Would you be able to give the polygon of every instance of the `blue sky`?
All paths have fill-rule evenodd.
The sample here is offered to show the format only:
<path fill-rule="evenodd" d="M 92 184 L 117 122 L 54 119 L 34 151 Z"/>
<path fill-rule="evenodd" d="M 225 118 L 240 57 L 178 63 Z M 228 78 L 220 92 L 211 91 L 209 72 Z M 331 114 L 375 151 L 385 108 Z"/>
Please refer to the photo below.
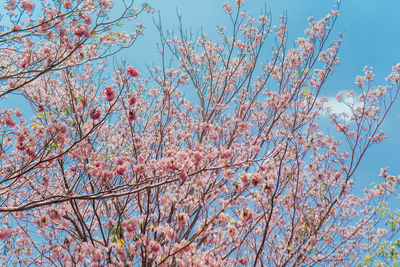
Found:
<path fill-rule="evenodd" d="M 397 13 L 400 9 L 400 0 L 342 0 L 339 18 L 337 22 L 333 37 L 337 36 L 339 32 L 344 32 L 345 36 L 340 52 L 340 64 L 339 64 L 323 89 L 322 94 L 328 96 L 335 96 L 337 92 L 356 88 L 354 80 L 357 75 L 361 75 L 364 66 L 372 66 L 375 73 L 375 85 L 385 85 L 385 78 L 391 71 L 392 66 L 400 62 L 400 17 Z M 209 36 L 215 36 L 215 27 L 228 21 L 222 10 L 222 1 L 210 0 L 149 0 L 155 9 L 155 17 L 160 10 L 164 29 L 177 29 L 178 22 L 176 10 L 182 15 L 184 27 L 196 33 L 201 29 Z M 387 139 L 381 144 L 372 146 L 363 160 L 355 177 L 356 183 L 356 188 L 360 189 L 377 180 L 380 168 L 389 167 L 389 173 L 400 174 L 400 164 L 398 154 L 400 147 L 400 123 L 400 98 L 391 111 L 382 128 L 386 133 Z M 272 0 L 267 1 L 259 0 L 247 0 L 244 5 L 247 12 L 257 17 L 264 5 L 271 11 L 274 23 L 278 23 L 279 16 L 286 12 L 288 19 L 288 26 L 289 38 L 293 40 L 302 35 L 307 25 L 307 17 L 312 16 L 317 19 L 327 14 L 334 4 L 333 0 Z M 158 63 L 156 43 L 159 37 L 150 16 L 144 16 L 138 20 L 146 26 L 145 35 L 131 48 L 125 53 L 127 61 L 139 67 L 145 72 L 144 64 Z"/>

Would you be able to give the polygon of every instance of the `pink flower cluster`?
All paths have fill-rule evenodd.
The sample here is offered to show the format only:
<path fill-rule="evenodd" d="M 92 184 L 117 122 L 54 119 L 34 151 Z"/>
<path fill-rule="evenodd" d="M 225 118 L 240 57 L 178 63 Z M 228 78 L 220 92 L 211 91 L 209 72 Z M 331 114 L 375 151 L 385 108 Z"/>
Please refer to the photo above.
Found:
<path fill-rule="evenodd" d="M 89 116 L 90 114 L 90 118 L 93 118 L 91 119 L 96 120 L 100 118 L 101 116 L 101 111 L 98 107 L 97 109 L 93 109 L 91 110 Z"/>
<path fill-rule="evenodd" d="M 139 76 L 140 73 L 139 72 L 136 68 L 132 66 L 128 66 L 126 69 L 126 74 L 131 77 L 135 78 Z"/>
<path fill-rule="evenodd" d="M 34 8 L 34 3 L 32 1 L 28 0 L 22 0 L 21 3 L 21 7 L 26 10 L 29 12 L 27 13 L 31 13 Z"/>
<path fill-rule="evenodd" d="M 104 94 L 106 101 L 110 102 L 114 100 L 116 96 L 116 90 L 111 86 L 106 86 L 104 90 Z"/>
<path fill-rule="evenodd" d="M 80 24 L 82 25 L 79 25 L 75 28 L 74 33 L 75 36 L 80 37 L 88 38 L 92 36 L 91 29 L 89 25 L 85 24 Z"/>

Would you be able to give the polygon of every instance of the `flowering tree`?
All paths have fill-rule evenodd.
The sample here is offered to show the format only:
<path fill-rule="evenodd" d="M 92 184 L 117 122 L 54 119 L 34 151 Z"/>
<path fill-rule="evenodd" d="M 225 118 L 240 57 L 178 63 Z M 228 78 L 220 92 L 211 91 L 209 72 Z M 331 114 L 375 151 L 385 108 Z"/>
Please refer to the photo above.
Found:
<path fill-rule="evenodd" d="M 141 32 L 142 26 L 131 36 L 113 30 L 122 20 L 136 16 L 140 11 L 127 4 L 121 16 L 116 19 L 110 18 L 111 1 L 56 1 L 54 6 L 43 4 L 44 16 L 35 20 L 33 3 L 10 1 L 6 6 L 12 26 L 1 34 L 2 79 L 1 102 L 11 93 L 23 96 L 31 103 L 33 117 L 27 121 L 20 110 L 1 110 L 0 177 L 0 239 L 4 264 L 66 265 L 129 265 L 156 266 L 279 265 L 353 264 L 361 260 L 362 253 L 387 235 L 387 231 L 376 227 L 383 204 L 396 187 L 399 179 L 382 170 L 384 181 L 361 196 L 351 195 L 354 173 L 369 146 L 382 140 L 384 136 L 378 129 L 396 97 L 400 87 L 400 65 L 393 67 L 386 86 L 371 87 L 374 75 L 368 67 L 356 81 L 358 93 L 351 91 L 345 96 L 337 94 L 337 100 L 346 104 L 350 112 L 335 114 L 326 109 L 326 98 L 320 97 L 321 88 L 337 63 L 341 40 L 331 41 L 329 37 L 339 12 L 336 8 L 320 20 L 310 19 L 304 37 L 298 38 L 293 49 L 287 42 L 286 22 L 283 16 L 280 25 L 272 27 L 266 14 L 256 19 L 243 12 L 242 0 L 224 4 L 224 10 L 233 24 L 227 29 L 218 26 L 219 42 L 210 41 L 204 33 L 196 40 L 189 39 L 180 27 L 180 38 L 164 34 L 159 23 L 162 65 L 150 71 L 149 77 L 145 80 L 136 68 L 124 62 L 116 63 L 113 71 L 101 60 L 130 45 Z M 318 126 L 327 112 L 335 133 L 329 135 Z M 276 40 L 272 56 L 267 56 L 263 45 L 270 39 Z M 21 18 L 28 15 L 27 25 L 20 24 Z M 151 11 L 145 4 L 141 10 Z"/>

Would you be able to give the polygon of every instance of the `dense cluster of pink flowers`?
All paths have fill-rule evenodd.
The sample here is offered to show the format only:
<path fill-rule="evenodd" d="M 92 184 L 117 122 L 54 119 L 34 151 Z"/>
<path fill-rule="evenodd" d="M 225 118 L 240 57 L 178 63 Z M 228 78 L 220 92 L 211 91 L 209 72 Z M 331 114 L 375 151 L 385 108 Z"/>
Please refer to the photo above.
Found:
<path fill-rule="evenodd" d="M 138 76 L 139 76 L 139 72 L 136 68 L 132 66 L 128 66 L 126 69 L 126 74 L 131 77 L 135 77 L 134 78 Z"/>
<path fill-rule="evenodd" d="M 22 0 L 21 3 L 21 7 L 26 10 L 30 13 L 31 13 L 34 8 L 34 3 L 31 1 Z"/>
<path fill-rule="evenodd" d="M 355 86 L 361 90 L 337 94 L 336 100 L 348 107 L 349 113 L 335 114 L 325 108 L 326 99 L 320 96 L 323 85 L 337 63 L 341 40 L 330 41 L 330 33 L 339 13 L 335 9 L 320 20 L 310 20 L 304 35 L 289 46 L 285 17 L 271 32 L 270 18 L 264 13 L 256 20 L 244 11 L 244 2 L 239 0 L 223 3 L 223 9 L 232 19 L 232 27 L 219 27 L 220 42 L 210 41 L 204 33 L 196 40 L 180 39 L 162 32 L 161 46 L 170 48 L 160 55 L 173 58 L 168 64 L 155 67 L 148 78 L 136 67 L 122 63 L 113 71 L 103 58 L 131 44 L 145 27 L 140 24 L 133 35 L 113 31 L 121 20 L 137 17 L 139 11 L 128 6 L 119 21 L 108 18 L 113 2 L 109 0 L 62 1 L 55 6 L 43 5 L 43 18 L 25 23 L 16 23 L 0 36 L 1 68 L 0 104 L 13 92 L 30 103 L 31 111 L 0 109 L 0 251 L 3 265 L 188 266 L 355 265 L 366 250 L 388 236 L 387 229 L 377 227 L 384 201 L 394 192 L 400 179 L 381 169 L 382 183 L 368 189 L 360 196 L 351 194 L 355 170 L 368 147 L 383 140 L 385 135 L 378 130 L 400 88 L 400 65 L 395 66 L 388 78 L 388 86 L 370 86 L 374 79 L 372 68 L 365 68 L 362 76 L 356 77 Z M 25 16 L 39 8 L 30 1 L 10 2 L 5 5 L 9 16 Z M 267 38 L 275 38 L 277 45 L 270 59 L 261 63 L 260 56 Z M 330 134 L 318 125 L 323 113 L 328 113 L 334 134 Z M 142 11 L 152 11 L 148 5 L 142 5 Z"/>

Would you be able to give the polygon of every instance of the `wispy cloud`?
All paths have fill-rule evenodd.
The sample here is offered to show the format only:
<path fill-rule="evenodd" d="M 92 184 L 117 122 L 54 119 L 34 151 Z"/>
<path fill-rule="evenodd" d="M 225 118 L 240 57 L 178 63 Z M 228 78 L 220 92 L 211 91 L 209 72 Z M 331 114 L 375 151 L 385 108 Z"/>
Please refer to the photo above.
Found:
<path fill-rule="evenodd" d="M 329 112 L 329 114 L 336 114 L 346 120 L 349 120 L 353 114 L 352 109 L 353 108 L 362 106 L 362 103 L 359 101 L 348 92 L 344 91 L 342 91 L 338 93 L 339 97 L 327 97 L 327 101 L 324 104 L 325 112 L 323 112 L 322 116 L 327 116 Z M 342 99 L 339 101 L 337 100 Z"/>

